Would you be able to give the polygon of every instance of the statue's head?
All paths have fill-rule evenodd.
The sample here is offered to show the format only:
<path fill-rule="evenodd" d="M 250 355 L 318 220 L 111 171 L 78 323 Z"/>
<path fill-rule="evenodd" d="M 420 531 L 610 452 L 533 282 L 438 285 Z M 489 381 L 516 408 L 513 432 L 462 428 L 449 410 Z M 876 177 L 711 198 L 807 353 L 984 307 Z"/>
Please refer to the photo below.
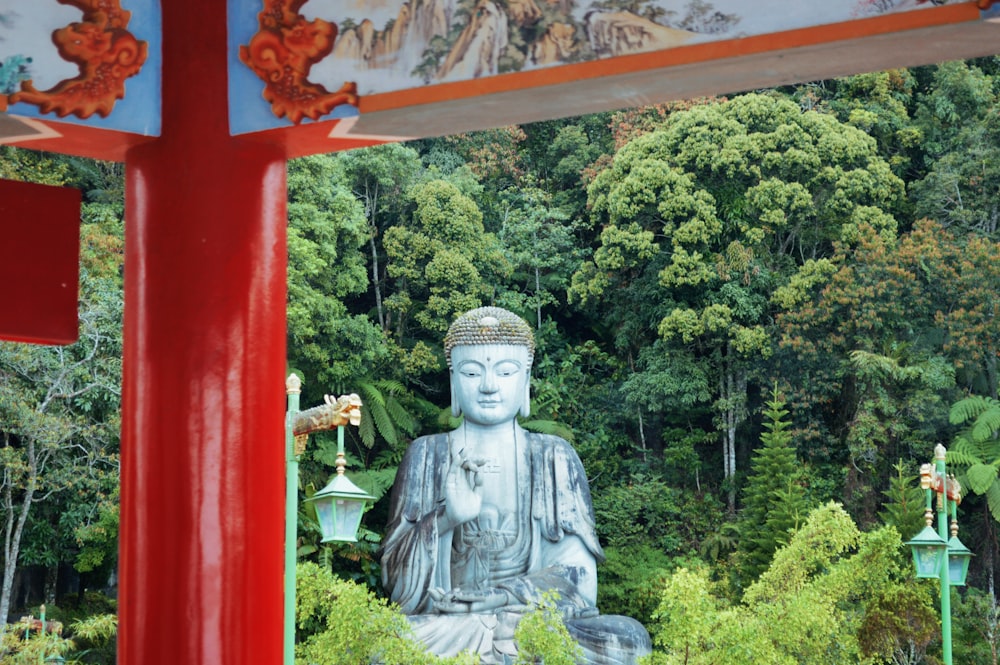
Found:
<path fill-rule="evenodd" d="M 519 413 L 526 418 L 530 413 L 530 373 L 534 351 L 534 339 L 530 326 L 520 317 L 504 309 L 495 307 L 482 307 L 467 312 L 458 317 L 450 327 L 444 341 L 445 352 L 451 375 L 452 414 L 456 416 L 464 412 L 467 419 L 480 424 L 494 424 L 513 419 Z"/>

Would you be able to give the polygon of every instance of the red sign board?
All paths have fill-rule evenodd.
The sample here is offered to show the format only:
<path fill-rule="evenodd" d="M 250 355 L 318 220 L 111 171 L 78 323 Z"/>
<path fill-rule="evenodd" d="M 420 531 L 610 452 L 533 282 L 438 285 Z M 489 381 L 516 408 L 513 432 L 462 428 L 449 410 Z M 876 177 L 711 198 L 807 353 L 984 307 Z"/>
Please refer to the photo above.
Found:
<path fill-rule="evenodd" d="M 48 344 L 68 344 L 76 341 L 78 334 L 78 295 L 81 193 L 75 189 L 4 180 L 0 180 L 0 285 L 0 340 Z"/>

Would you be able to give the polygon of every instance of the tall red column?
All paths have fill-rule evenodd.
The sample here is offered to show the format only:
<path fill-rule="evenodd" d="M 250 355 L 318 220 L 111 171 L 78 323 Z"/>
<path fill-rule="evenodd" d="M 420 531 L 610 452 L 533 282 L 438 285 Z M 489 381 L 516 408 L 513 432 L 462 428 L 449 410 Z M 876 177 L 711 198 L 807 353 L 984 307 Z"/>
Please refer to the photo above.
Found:
<path fill-rule="evenodd" d="M 285 160 L 278 148 L 241 142 L 229 136 L 227 116 L 226 0 L 167 0 L 163 1 L 163 125 L 160 139 L 133 149 L 127 154 L 125 335 L 123 392 L 119 663 L 123 665 L 228 665 L 282 662 L 283 443 L 286 263 Z"/>

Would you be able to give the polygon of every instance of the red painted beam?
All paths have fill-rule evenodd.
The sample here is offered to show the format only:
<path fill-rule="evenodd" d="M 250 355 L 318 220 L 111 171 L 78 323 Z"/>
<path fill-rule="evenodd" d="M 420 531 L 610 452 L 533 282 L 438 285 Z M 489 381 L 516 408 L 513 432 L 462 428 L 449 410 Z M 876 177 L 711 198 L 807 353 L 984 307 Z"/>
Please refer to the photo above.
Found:
<path fill-rule="evenodd" d="M 282 662 L 283 441 L 286 263 L 285 161 L 281 148 L 232 139 L 228 134 L 226 80 L 226 0 L 172 0 L 163 3 L 163 127 L 160 139 L 130 149 L 126 156 L 126 225 L 119 664 L 128 665 L 235 665 Z"/>
<path fill-rule="evenodd" d="M 46 344 L 70 344 L 78 339 L 78 296 L 81 194 L 76 189 L 5 180 L 0 180 L 0 284 L 7 285 L 0 293 L 0 339 L 12 341 Z"/>

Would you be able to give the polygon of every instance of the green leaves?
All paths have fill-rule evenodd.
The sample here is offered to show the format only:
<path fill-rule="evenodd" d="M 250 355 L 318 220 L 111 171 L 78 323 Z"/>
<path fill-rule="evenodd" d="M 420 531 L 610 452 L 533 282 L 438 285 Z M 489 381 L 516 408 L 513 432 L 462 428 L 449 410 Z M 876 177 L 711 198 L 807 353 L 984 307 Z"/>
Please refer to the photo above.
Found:
<path fill-rule="evenodd" d="M 384 335 L 378 326 L 367 318 L 350 312 L 345 302 L 365 292 L 368 285 L 363 247 L 368 239 L 368 228 L 362 205 L 343 184 L 344 175 L 340 161 L 329 156 L 322 155 L 290 161 L 288 169 L 289 224 L 288 237 L 288 297 L 287 315 L 289 362 L 304 373 L 306 395 L 318 400 L 324 391 L 336 387 L 382 363 L 388 363 L 388 351 Z"/>
<path fill-rule="evenodd" d="M 679 358 L 690 348 L 715 391 L 717 420 L 723 440 L 725 477 L 732 480 L 735 472 L 735 434 L 746 416 L 746 393 L 755 367 L 774 353 L 775 329 L 773 316 L 775 303 L 805 306 L 814 299 L 808 291 L 826 282 L 835 268 L 830 259 L 836 241 L 862 242 L 870 231 L 893 238 L 897 227 L 892 212 L 904 195 L 903 183 L 878 154 L 875 139 L 823 113 L 804 112 L 795 104 L 776 95 L 749 94 L 724 102 L 699 105 L 668 116 L 658 129 L 633 140 L 618 151 L 611 166 L 597 176 L 588 189 L 592 223 L 602 229 L 593 257 L 575 273 L 570 297 L 608 309 L 613 320 L 627 321 L 626 308 L 663 311 L 656 330 L 671 358 Z M 637 302 L 622 297 L 630 291 L 645 296 Z M 650 280 L 653 267 L 657 269 L 655 285 Z"/>
<path fill-rule="evenodd" d="M 861 638 L 870 636 L 863 630 L 874 630 L 873 620 L 863 624 L 870 608 L 883 608 L 889 597 L 897 599 L 896 613 L 918 612 L 925 622 L 917 626 L 887 626 L 880 636 L 892 641 L 924 640 L 933 615 L 923 594 L 901 594 L 913 582 L 902 575 L 897 562 L 897 551 L 901 544 L 898 533 L 890 527 L 862 535 L 842 507 L 832 503 L 813 510 L 785 546 L 778 550 L 770 567 L 743 595 L 742 602 L 733 604 L 723 600 L 704 569 L 681 569 L 670 576 L 662 591 L 660 608 L 655 615 L 652 636 L 659 650 L 654 654 L 653 663 L 698 665 L 723 662 L 735 665 L 769 663 L 824 665 L 831 662 L 863 662 Z M 865 648 L 872 652 L 877 648 L 870 643 Z"/>
<path fill-rule="evenodd" d="M 433 180 L 414 187 L 413 198 L 417 206 L 411 223 L 396 224 L 386 231 L 384 244 L 388 259 L 388 275 L 395 279 L 396 292 L 387 302 L 387 307 L 397 315 L 399 331 L 418 336 L 430 335 L 437 340 L 456 314 L 478 306 L 494 297 L 497 280 L 510 274 L 511 267 L 505 258 L 495 236 L 484 229 L 481 212 L 473 200 L 448 181 Z M 405 326 L 411 322 L 417 324 L 416 330 L 407 330 Z"/>
<path fill-rule="evenodd" d="M 989 488 L 997 479 L 998 468 L 991 464 L 976 463 L 966 469 L 965 476 L 968 481 L 970 487 L 976 494 L 983 494 L 987 492 Z"/>
<path fill-rule="evenodd" d="M 990 397 L 971 395 L 953 404 L 948 417 L 953 425 L 967 425 L 956 437 L 948 454 L 949 462 L 967 467 L 959 480 L 977 494 L 985 495 L 990 512 L 995 520 L 1000 521 L 1000 481 L 997 474 L 1000 469 L 1000 402 Z"/>
<path fill-rule="evenodd" d="M 329 570 L 311 563 L 299 563 L 297 572 L 296 611 L 298 642 L 296 649 L 296 663 L 318 665 L 357 665 L 374 662 L 390 665 L 472 665 L 474 659 L 469 653 L 453 658 L 439 658 L 426 652 L 420 643 L 407 637 L 410 633 L 408 621 L 402 613 L 390 607 L 386 600 L 377 598 L 366 586 L 334 578 Z"/>
<path fill-rule="evenodd" d="M 761 445 L 754 450 L 747 482 L 743 490 L 743 507 L 740 517 L 742 535 L 739 540 L 736 561 L 744 585 L 756 579 L 767 567 L 775 551 L 789 540 L 790 530 L 798 528 L 804 520 L 809 507 L 805 494 L 805 474 L 796 456 L 786 400 L 775 385 L 770 393 L 764 412 L 764 432 L 760 435 Z"/>
<path fill-rule="evenodd" d="M 540 601 L 519 621 L 514 635 L 518 648 L 517 656 L 514 665 L 532 665 L 543 662 L 547 665 L 575 665 L 582 657 L 582 649 L 570 635 L 563 622 L 561 610 L 557 606 L 558 592 L 544 592 Z"/>
<path fill-rule="evenodd" d="M 374 447 L 376 431 L 392 449 L 399 451 L 407 442 L 404 437 L 414 437 L 419 427 L 419 422 L 416 416 L 403 405 L 399 398 L 409 395 L 407 389 L 401 382 L 389 379 L 374 380 L 370 379 L 358 380 L 357 386 L 362 400 L 362 422 L 359 430 L 364 444 L 369 448 Z"/>

